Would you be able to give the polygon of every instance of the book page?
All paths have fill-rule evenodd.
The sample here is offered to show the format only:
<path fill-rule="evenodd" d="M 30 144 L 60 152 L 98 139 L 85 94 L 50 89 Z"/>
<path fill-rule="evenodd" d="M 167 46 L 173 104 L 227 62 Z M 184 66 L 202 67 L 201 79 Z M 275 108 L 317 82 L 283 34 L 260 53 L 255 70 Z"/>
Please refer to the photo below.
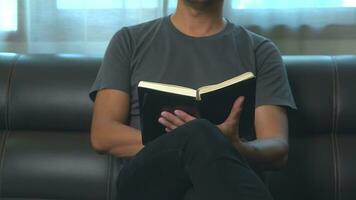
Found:
<path fill-rule="evenodd" d="M 181 86 L 170 84 L 165 84 L 161 83 L 144 81 L 140 81 L 138 85 L 138 87 L 142 87 L 151 89 L 164 92 L 182 95 L 186 96 L 190 96 L 196 98 L 197 94 L 197 91 L 191 88 Z"/>
<path fill-rule="evenodd" d="M 202 94 L 217 90 L 234 84 L 248 79 L 253 78 L 255 77 L 253 73 L 251 72 L 246 72 L 242 74 L 217 84 L 209 85 L 198 88 L 198 91 L 199 95 L 198 96 L 200 101 L 200 94 Z"/>

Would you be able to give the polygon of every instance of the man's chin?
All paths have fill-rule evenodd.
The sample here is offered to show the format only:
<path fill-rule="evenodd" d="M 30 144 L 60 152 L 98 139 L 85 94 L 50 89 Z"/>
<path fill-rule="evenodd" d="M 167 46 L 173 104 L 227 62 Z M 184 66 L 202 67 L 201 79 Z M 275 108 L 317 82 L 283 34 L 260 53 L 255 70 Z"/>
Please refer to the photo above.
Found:
<path fill-rule="evenodd" d="M 184 0 L 191 3 L 207 3 L 212 2 L 217 0 Z"/>
<path fill-rule="evenodd" d="M 189 5 L 198 6 L 203 7 L 208 6 L 219 0 L 183 0 Z"/>
<path fill-rule="evenodd" d="M 220 0 L 183 0 L 187 3 L 193 5 L 209 5 L 214 2 L 215 2 Z"/>

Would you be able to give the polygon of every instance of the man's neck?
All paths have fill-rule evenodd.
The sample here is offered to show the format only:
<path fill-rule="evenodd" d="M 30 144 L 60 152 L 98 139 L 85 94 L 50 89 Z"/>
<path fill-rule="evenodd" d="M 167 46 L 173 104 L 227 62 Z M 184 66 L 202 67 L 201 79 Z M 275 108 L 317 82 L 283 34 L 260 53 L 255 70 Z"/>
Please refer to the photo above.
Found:
<path fill-rule="evenodd" d="M 171 21 L 177 29 L 187 35 L 195 37 L 201 37 L 213 35 L 223 30 L 227 22 L 222 16 L 222 2 L 217 2 L 208 6 L 204 7 L 199 7 L 199 5 L 187 5 L 183 0 L 179 0 L 177 8 L 175 12 L 171 17 Z"/>

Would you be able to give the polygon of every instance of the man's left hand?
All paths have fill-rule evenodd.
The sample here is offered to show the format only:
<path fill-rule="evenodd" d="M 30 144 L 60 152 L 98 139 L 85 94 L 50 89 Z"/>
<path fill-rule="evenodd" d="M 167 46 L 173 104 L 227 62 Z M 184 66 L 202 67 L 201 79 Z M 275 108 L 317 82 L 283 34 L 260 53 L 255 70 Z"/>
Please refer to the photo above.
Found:
<path fill-rule="evenodd" d="M 178 127 L 192 120 L 196 119 L 196 117 L 192 116 L 185 112 L 181 110 L 175 110 L 174 113 L 169 113 L 171 112 L 165 111 L 161 112 L 161 115 L 157 122 L 161 123 L 163 126 L 167 127 L 165 128 L 166 132 L 169 132 Z"/>

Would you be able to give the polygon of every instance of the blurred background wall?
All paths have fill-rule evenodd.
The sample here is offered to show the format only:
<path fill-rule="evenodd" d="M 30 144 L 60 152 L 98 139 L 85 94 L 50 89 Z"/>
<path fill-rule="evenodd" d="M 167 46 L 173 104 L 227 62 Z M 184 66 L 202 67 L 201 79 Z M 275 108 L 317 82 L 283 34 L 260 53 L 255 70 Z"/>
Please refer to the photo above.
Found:
<path fill-rule="evenodd" d="M 178 0 L 0 0 L 0 52 L 32 53 L 80 53 L 98 55 L 102 56 L 112 35 L 122 27 L 140 23 L 173 13 Z M 224 0 L 224 16 L 236 24 L 242 25 L 251 30 L 273 40 L 284 55 L 297 54 L 356 54 L 356 0 L 310 0 L 306 1 L 294 0 Z"/>

